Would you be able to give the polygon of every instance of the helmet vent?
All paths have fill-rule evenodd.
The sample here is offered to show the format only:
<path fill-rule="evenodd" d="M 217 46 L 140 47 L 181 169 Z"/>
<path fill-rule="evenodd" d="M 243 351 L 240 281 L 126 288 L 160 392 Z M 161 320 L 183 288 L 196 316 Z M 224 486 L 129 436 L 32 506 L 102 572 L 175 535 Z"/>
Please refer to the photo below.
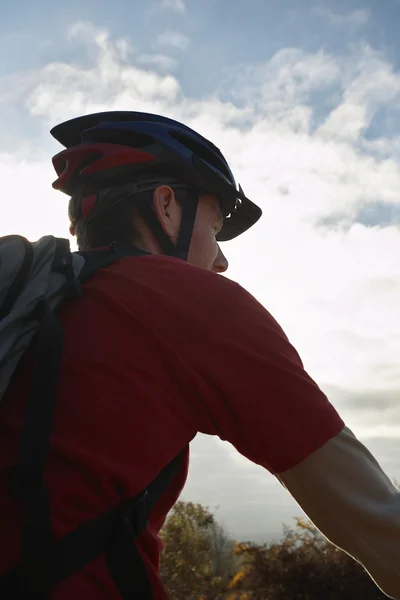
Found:
<path fill-rule="evenodd" d="M 224 174 L 230 182 L 231 178 L 231 174 L 226 167 L 221 154 L 221 160 L 218 160 L 216 153 L 220 154 L 220 152 L 217 148 L 213 146 L 213 150 L 209 150 L 205 147 L 204 143 L 200 143 L 194 140 L 193 138 L 179 132 L 173 131 L 169 131 L 169 135 L 174 139 L 194 153 L 196 155 L 211 165 L 217 170 Z"/>
<path fill-rule="evenodd" d="M 99 127 L 87 130 L 88 131 L 82 133 L 82 137 L 83 141 L 98 142 L 129 146 L 136 148 L 142 148 L 150 145 L 154 143 L 154 139 L 150 136 L 140 132 L 130 130 L 118 129 L 114 129 L 108 126 L 104 127 L 99 126 Z"/>

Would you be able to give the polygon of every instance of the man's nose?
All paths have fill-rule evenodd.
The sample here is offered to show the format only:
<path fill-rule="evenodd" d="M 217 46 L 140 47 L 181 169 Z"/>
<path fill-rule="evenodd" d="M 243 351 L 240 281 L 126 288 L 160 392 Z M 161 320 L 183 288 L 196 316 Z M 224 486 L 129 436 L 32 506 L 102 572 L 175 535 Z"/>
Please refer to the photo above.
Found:
<path fill-rule="evenodd" d="M 219 273 L 223 273 L 227 271 L 229 265 L 228 261 L 225 256 L 221 250 L 220 246 L 218 244 L 218 253 L 213 265 L 213 268 L 214 272 Z"/>

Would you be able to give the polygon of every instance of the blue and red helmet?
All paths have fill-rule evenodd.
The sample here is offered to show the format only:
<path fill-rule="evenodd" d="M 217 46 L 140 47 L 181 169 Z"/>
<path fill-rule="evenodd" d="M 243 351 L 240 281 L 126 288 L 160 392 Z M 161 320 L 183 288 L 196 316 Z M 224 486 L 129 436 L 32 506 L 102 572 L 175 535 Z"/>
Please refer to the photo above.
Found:
<path fill-rule="evenodd" d="M 127 191 L 131 185 L 131 197 L 138 191 L 137 182 L 153 184 L 157 180 L 160 184 L 165 177 L 184 184 L 195 191 L 184 205 L 194 202 L 195 206 L 184 206 L 181 229 L 187 230 L 179 245 L 179 252 L 170 244 L 162 244 L 168 254 L 186 256 L 194 224 L 199 193 L 212 193 L 218 198 L 224 218 L 223 227 L 217 237 L 218 241 L 231 240 L 247 230 L 258 221 L 262 213 L 261 209 L 248 199 L 237 185 L 227 162 L 218 148 L 202 136 L 183 124 L 162 116 L 138 112 L 117 112 L 99 113 L 78 117 L 55 126 L 50 132 L 66 149 L 53 157 L 53 164 L 58 176 L 52 187 L 72 196 L 77 195 L 83 200 L 90 197 L 90 217 L 95 218 L 97 211 L 101 210 L 96 204 L 96 198 L 100 198 L 104 190 L 121 188 L 121 193 L 128 197 Z M 119 201 L 121 194 L 113 194 L 114 201 Z M 187 247 L 182 249 L 183 238 Z M 107 208 L 112 208 L 113 199 Z"/>

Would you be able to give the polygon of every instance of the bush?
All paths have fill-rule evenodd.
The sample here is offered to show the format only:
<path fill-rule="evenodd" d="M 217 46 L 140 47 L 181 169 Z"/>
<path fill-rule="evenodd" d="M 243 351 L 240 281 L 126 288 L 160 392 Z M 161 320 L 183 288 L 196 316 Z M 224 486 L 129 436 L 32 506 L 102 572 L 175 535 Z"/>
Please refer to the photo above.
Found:
<path fill-rule="evenodd" d="M 298 518 L 295 529 L 285 528 L 283 540 L 278 543 L 259 545 L 251 543 L 233 543 L 211 513 L 199 504 L 178 502 L 170 514 L 162 531 L 165 547 L 161 563 L 161 575 L 172 600 L 383 600 L 388 598 L 377 587 L 362 567 L 349 556 L 328 542 L 311 523 Z"/>

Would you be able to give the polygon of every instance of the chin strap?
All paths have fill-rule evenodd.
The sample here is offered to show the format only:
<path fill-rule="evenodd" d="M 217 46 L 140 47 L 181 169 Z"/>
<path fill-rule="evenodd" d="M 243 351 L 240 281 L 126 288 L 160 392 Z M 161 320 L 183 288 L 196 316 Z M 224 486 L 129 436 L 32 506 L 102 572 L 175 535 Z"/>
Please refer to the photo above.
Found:
<path fill-rule="evenodd" d="M 194 189 L 190 189 L 184 202 L 182 216 L 181 224 L 176 245 L 172 241 L 164 231 L 153 210 L 151 202 L 143 202 L 140 207 L 141 215 L 151 229 L 165 254 L 179 258 L 187 262 L 189 250 L 194 228 L 199 201 L 199 192 Z"/>
<path fill-rule="evenodd" d="M 176 245 L 164 231 L 153 209 L 152 198 L 144 197 L 138 204 L 141 215 L 155 236 L 163 251 L 166 255 L 176 257 L 187 261 L 196 218 L 200 195 L 200 191 L 181 184 L 175 187 L 183 187 L 188 189 L 186 198 L 183 204 L 181 224 Z M 102 201 L 103 205 L 98 211 L 94 210 L 100 191 L 97 196 L 93 195 L 84 198 L 77 196 L 82 216 L 89 220 L 94 219 L 107 210 L 111 210 L 116 204 L 130 199 L 138 193 L 149 192 L 154 193 L 154 182 L 140 182 L 101 191 L 104 197 Z M 76 221 L 71 221 L 70 230 L 71 235 L 75 235 Z M 108 198 L 107 203 L 104 198 Z M 112 195 L 116 196 L 110 199 Z"/>
<path fill-rule="evenodd" d="M 199 197 L 200 195 L 198 191 L 194 189 L 190 189 L 183 205 L 183 210 L 182 219 L 177 242 L 175 250 L 176 254 L 175 255 L 185 261 L 187 261 L 195 224 L 199 201 Z"/>

